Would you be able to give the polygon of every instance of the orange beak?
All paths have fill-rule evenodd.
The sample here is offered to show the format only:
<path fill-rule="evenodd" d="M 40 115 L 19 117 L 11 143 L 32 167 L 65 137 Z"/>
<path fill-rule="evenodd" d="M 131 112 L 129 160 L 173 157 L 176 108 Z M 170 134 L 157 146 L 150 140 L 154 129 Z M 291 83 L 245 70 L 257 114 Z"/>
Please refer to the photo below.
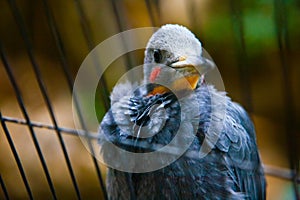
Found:
<path fill-rule="evenodd" d="M 213 69 L 215 66 L 214 62 L 211 59 L 209 55 L 205 57 L 205 51 L 202 52 L 204 52 L 203 56 L 197 56 L 193 55 L 185 56 L 180 56 L 176 62 L 170 65 L 172 68 L 182 73 L 183 77 L 181 77 L 177 79 L 171 84 L 171 88 L 169 89 L 165 87 L 162 86 L 158 86 L 153 89 L 148 95 L 162 94 L 171 90 L 174 91 L 190 91 L 194 90 L 197 86 L 200 79 L 205 73 Z M 150 82 L 154 82 L 157 78 L 161 72 L 161 67 L 155 67 L 149 77 Z"/>
<path fill-rule="evenodd" d="M 200 78 L 200 74 L 196 71 L 192 65 L 187 65 L 189 66 L 181 67 L 176 67 L 179 71 L 186 72 L 184 73 L 188 72 L 187 75 L 183 75 L 185 76 L 178 79 L 177 79 L 171 84 L 171 88 L 169 90 L 168 88 L 163 86 L 159 86 L 155 87 L 152 91 L 150 91 L 148 95 L 162 94 L 170 91 L 190 91 L 195 89 L 197 85 Z M 151 73 L 149 78 L 150 82 L 154 82 L 161 72 L 161 67 L 157 66 L 158 67 L 155 67 Z M 182 61 L 186 58 L 179 58 L 179 61 Z"/>

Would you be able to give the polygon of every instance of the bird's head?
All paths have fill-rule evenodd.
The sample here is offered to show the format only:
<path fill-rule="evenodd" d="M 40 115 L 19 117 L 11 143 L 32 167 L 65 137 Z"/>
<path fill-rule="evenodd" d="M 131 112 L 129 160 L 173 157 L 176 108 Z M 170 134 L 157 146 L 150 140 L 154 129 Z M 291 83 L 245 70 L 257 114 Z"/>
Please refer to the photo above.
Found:
<path fill-rule="evenodd" d="M 181 73 L 181 78 L 171 77 L 166 77 L 172 81 L 172 89 L 179 90 L 187 89 L 187 85 L 182 83 L 187 82 L 189 83 L 188 89 L 195 89 L 197 86 L 201 76 L 214 67 L 214 63 L 210 60 L 204 57 L 203 56 L 203 50 L 200 42 L 193 33 L 183 26 L 170 24 L 162 26 L 158 31 L 156 31 L 152 36 L 148 42 L 145 52 L 144 67 L 144 72 L 145 82 L 148 83 L 154 82 L 163 76 L 162 69 L 170 67 Z M 168 89 L 161 87 L 157 87 L 151 92 L 152 94 L 159 93 L 163 93 Z M 153 66 L 155 67 L 148 67 Z"/>

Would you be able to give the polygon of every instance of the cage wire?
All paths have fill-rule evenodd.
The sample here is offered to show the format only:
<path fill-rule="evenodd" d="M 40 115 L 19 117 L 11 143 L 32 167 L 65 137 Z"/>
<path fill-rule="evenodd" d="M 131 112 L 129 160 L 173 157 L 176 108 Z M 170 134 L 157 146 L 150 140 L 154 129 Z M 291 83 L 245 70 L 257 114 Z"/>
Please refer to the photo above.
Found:
<path fill-rule="evenodd" d="M 47 186 L 53 199 L 58 199 L 57 189 L 45 158 L 39 138 L 36 132 L 41 129 L 45 129 L 55 132 L 60 148 L 55 151 L 62 151 L 64 159 L 74 192 L 77 199 L 82 199 L 83 195 L 74 170 L 74 165 L 70 156 L 68 146 L 63 136 L 68 135 L 75 137 L 82 136 L 88 138 L 88 145 L 93 165 L 99 188 L 98 198 L 107 199 L 102 169 L 94 156 L 95 150 L 90 141 L 98 139 L 93 134 L 89 133 L 82 117 L 75 94 L 74 95 L 74 104 L 83 130 L 77 130 L 73 128 L 61 126 L 53 108 L 53 103 L 50 98 L 46 83 L 39 64 L 37 60 L 32 41 L 32 36 L 29 32 L 23 16 L 20 7 L 15 0 L 7 0 L 9 11 L 17 26 L 25 47 L 33 72 L 46 107 L 51 120 L 51 123 L 47 123 L 31 120 L 28 110 L 23 98 L 23 92 L 14 71 L 14 67 L 6 53 L 7 48 L 3 42 L 3 38 L 0 38 L 0 46 L 1 58 L 5 73 L 13 89 L 17 102 L 22 114 L 22 118 L 11 116 L 7 116 L 5 112 L 0 111 L 0 116 L 2 129 L 18 169 L 17 173 L 21 176 L 22 183 L 15 184 L 23 184 L 29 199 L 34 199 L 35 195 L 31 185 L 26 169 L 22 163 L 22 158 L 9 127 L 10 124 L 27 127 L 42 169 L 41 176 L 46 178 Z M 297 140 L 292 138 L 297 138 L 296 129 L 295 112 L 291 82 L 289 78 L 291 72 L 287 56 L 289 52 L 289 35 L 287 25 L 287 15 L 285 7 L 285 2 L 281 0 L 274 0 L 274 21 L 276 29 L 277 43 L 280 54 L 280 62 L 281 67 L 284 92 L 283 99 L 285 107 L 285 123 L 288 146 L 290 169 L 284 168 L 278 166 L 264 165 L 265 173 L 268 175 L 291 181 L 293 185 L 295 198 L 299 200 L 299 160 L 297 148 Z M 251 88 L 251 82 L 249 69 L 250 64 L 246 46 L 243 19 L 243 1 L 233 0 L 229 0 L 229 4 L 231 16 L 231 21 L 234 29 L 235 47 L 237 54 L 236 58 L 238 63 L 242 95 L 242 104 L 246 107 L 248 111 L 253 112 Z M 55 19 L 53 10 L 49 4 L 48 0 L 40 0 L 51 36 L 54 40 L 62 72 L 70 92 L 72 93 L 74 78 L 71 71 L 71 65 L 68 61 L 68 54 L 66 50 L 64 41 L 59 30 L 58 21 Z M 81 0 L 74 0 L 73 2 L 84 39 L 89 51 L 91 51 L 96 45 L 89 19 Z M 108 1 L 117 27 L 117 31 L 121 32 L 128 29 L 128 23 L 125 2 L 117 0 Z M 144 0 L 145 8 L 144 12 L 147 12 L 152 27 L 161 26 L 161 5 L 159 0 Z M 7 186 L 5 176 L 6 170 L 0 170 L 0 181 L 2 192 L 2 198 L 7 199 L 13 198 L 12 188 Z M 105 79 L 100 79 L 101 98 L 106 112 L 109 108 L 109 92 L 108 85 Z M 191 0 L 186 2 L 190 11 L 190 18 L 194 20 L 197 16 L 195 9 L 196 1 Z M 125 57 L 125 64 L 128 71 L 136 60 L 131 54 Z M 198 30 L 200 25 L 191 19 L 193 28 Z M 96 69 L 102 68 L 99 63 L 94 63 Z M 187 155 L 193 157 L 193 153 Z M 122 45 L 127 45 L 124 41 Z M 21 186 L 15 185 L 16 188 Z"/>

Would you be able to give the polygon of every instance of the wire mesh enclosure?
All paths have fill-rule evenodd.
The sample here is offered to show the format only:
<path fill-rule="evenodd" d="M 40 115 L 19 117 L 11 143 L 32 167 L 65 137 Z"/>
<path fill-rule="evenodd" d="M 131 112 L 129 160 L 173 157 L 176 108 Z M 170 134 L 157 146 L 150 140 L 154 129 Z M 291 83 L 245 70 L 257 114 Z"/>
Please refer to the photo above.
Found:
<path fill-rule="evenodd" d="M 1 158 L 0 169 L 1 199 L 106 199 L 105 182 L 106 167 L 90 154 L 99 151 L 89 143 L 85 147 L 78 136 L 89 137 L 90 133 L 85 127 L 75 98 L 73 102 L 74 109 L 77 113 L 83 130 L 76 130 L 73 120 L 72 105 L 72 93 L 75 76 L 82 62 L 89 52 L 105 39 L 113 35 L 129 29 L 141 27 L 158 27 L 167 23 L 185 24 L 201 40 L 206 50 L 211 54 L 221 73 L 227 92 L 232 99 L 242 104 L 250 114 L 256 127 L 258 145 L 264 162 L 268 185 L 267 199 L 299 199 L 299 171 L 300 95 L 299 91 L 300 57 L 300 3 L 295 0 L 260 0 L 248 2 L 235 0 L 217 1 L 195 0 L 138 1 L 120 0 L 83 1 L 79 0 L 59 1 L 40 0 L 32 1 L 5 0 L 0 2 L 0 52 L 1 56 L 0 71 L 0 106 L 1 133 L 0 146 Z M 143 63 L 143 51 L 138 50 L 125 55 L 116 60 L 105 72 L 104 77 L 100 80 L 97 93 L 96 106 L 99 123 L 109 107 L 109 93 L 120 77 L 131 68 Z"/>

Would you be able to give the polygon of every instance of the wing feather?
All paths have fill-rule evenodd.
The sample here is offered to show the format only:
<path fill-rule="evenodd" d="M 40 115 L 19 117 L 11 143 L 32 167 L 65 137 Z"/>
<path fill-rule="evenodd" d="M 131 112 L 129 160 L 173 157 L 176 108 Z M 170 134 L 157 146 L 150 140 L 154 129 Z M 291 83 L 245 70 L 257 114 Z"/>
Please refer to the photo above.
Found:
<path fill-rule="evenodd" d="M 265 190 L 266 184 L 258 150 L 257 147 L 254 126 L 249 116 L 243 108 L 239 104 L 229 101 L 228 104 L 226 118 L 224 126 L 224 130 L 216 146 L 221 151 L 225 152 L 224 156 L 228 157 L 227 161 L 228 166 L 231 170 L 232 175 L 236 180 L 233 181 L 236 183 L 235 189 L 237 192 L 241 192 L 245 194 L 247 199 L 266 199 L 266 192 Z"/>

